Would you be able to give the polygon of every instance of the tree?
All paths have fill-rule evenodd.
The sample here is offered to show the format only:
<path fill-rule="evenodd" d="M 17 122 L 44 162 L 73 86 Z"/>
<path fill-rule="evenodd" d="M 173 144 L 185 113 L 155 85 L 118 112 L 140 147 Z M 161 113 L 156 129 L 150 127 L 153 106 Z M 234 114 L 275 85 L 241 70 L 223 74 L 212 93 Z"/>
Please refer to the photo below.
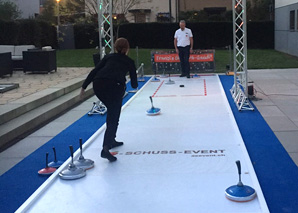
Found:
<path fill-rule="evenodd" d="M 21 13 L 21 11 L 20 11 L 15 3 L 8 1 L 0 0 L 0 20 L 11 21 L 9 20 L 14 20 L 20 17 Z"/>
<path fill-rule="evenodd" d="M 85 0 L 66 0 L 65 6 L 66 8 L 66 13 L 70 14 L 71 15 L 84 13 L 85 11 Z"/>
<path fill-rule="evenodd" d="M 131 9 L 145 0 L 113 0 L 112 14 L 116 15 L 116 19 L 113 19 L 114 28 L 116 32 L 115 33 L 117 39 L 118 35 L 120 25 L 127 22 L 126 17 L 129 12 L 130 8 Z M 86 11 L 89 15 L 95 19 L 97 19 L 93 21 L 97 21 L 98 13 L 98 8 L 97 1 L 99 0 L 85 0 L 86 4 Z M 107 1 L 108 3 L 108 0 L 104 0 Z"/>
<path fill-rule="evenodd" d="M 187 12 L 181 11 L 179 14 L 179 16 L 180 20 L 184 20 L 188 22 L 215 22 L 228 21 L 232 21 L 232 11 L 226 11 L 215 14 L 209 14 L 204 10 L 200 10 L 202 11 L 185 11 Z"/>
<path fill-rule="evenodd" d="M 141 3 L 143 1 L 141 0 L 113 0 L 113 14 L 127 14 L 131 8 Z M 86 4 L 86 12 L 90 14 L 91 15 L 97 15 L 97 10 L 98 12 L 97 5 L 97 0 L 85 0 Z M 109 0 L 105 0 L 107 1 Z"/>
<path fill-rule="evenodd" d="M 143 2 L 144 1 L 138 0 L 114 0 L 113 3 L 113 12 L 115 13 L 127 15 L 130 9 L 131 9 L 135 6 Z"/>
<path fill-rule="evenodd" d="M 38 19 L 45 21 L 52 24 L 56 24 L 57 22 L 57 20 L 55 16 L 56 2 L 55 0 L 45 0 L 45 1 L 43 5 L 43 9 L 41 13 L 38 17 Z"/>
<path fill-rule="evenodd" d="M 60 1 L 59 6 L 59 11 L 61 18 L 61 22 L 97 22 L 98 12 L 98 6 L 97 4 L 98 0 L 63 0 L 65 1 Z M 128 14 L 130 9 L 141 2 L 143 0 L 113 0 L 113 6 L 112 13 L 117 17 L 114 21 L 116 25 L 120 22 L 126 22 L 125 16 Z M 56 0 L 45 0 L 44 6 L 44 10 L 40 16 L 44 16 L 45 20 L 52 20 L 51 16 L 54 17 L 57 12 L 55 8 L 56 6 Z M 107 2 L 110 0 L 105 0 L 103 1 Z"/>
<path fill-rule="evenodd" d="M 186 12 L 182 11 L 179 14 L 180 21 L 181 20 L 185 20 L 187 22 L 207 22 L 208 20 L 208 14 L 203 10 L 199 11 L 184 11 Z"/>
<path fill-rule="evenodd" d="M 76 22 L 80 22 L 80 21 L 85 19 L 85 0 L 67 0 L 62 4 L 61 2 L 60 7 L 60 14 L 62 15 L 64 22 L 74 23 Z"/>
<path fill-rule="evenodd" d="M 273 5 L 273 1 L 271 0 L 249 0 L 251 1 L 247 1 L 247 19 L 250 21 L 259 21 L 270 20 L 270 7 L 274 6 Z"/>
<path fill-rule="evenodd" d="M 60 19 L 62 24 L 68 22 L 73 23 L 77 21 L 77 19 L 81 19 L 85 14 L 85 1 L 83 0 L 65 0 L 59 2 L 59 11 Z M 40 15 L 39 14 L 39 19 L 44 20 L 53 24 L 56 24 L 57 22 L 58 9 L 56 0 L 45 0 L 43 5 L 43 9 Z"/>

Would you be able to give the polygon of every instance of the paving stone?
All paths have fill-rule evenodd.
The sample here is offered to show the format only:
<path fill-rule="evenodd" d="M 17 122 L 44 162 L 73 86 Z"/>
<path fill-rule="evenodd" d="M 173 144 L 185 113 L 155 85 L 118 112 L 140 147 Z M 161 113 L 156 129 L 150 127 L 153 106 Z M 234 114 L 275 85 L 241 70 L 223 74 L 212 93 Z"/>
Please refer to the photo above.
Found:
<path fill-rule="evenodd" d="M 30 135 L 14 145 L 14 146 L 9 148 L 4 152 L 0 153 L 0 158 L 2 158 L 7 157 L 5 158 L 14 157 L 12 158 L 19 157 L 24 158 L 31 154 L 34 151 L 47 142 L 51 139 L 53 138 L 51 137 L 38 137 L 31 135 Z"/>
<path fill-rule="evenodd" d="M 58 68 L 58 71 L 50 74 L 45 74 L 29 73 L 25 74 L 21 71 L 14 71 L 13 76 L 1 79 L 0 78 L 0 83 L 7 83 L 11 82 L 15 83 L 19 83 L 19 89 L 9 91 L 4 93 L 4 96 L 2 96 L 0 104 L 5 104 L 13 101 L 17 98 L 24 97 L 34 93 L 50 87 L 59 84 L 90 72 L 91 68 Z M 12 96 L 6 94 L 13 94 L 16 93 L 23 93 L 23 95 Z M 28 90 L 24 90 L 27 88 L 32 88 L 33 92 Z"/>
<path fill-rule="evenodd" d="M 289 154 L 290 156 L 297 166 L 298 166 L 298 153 L 294 153 L 290 152 Z"/>
<path fill-rule="evenodd" d="M 11 98 L 7 98 L 1 97 L 0 101 L 0 105 L 4 105 L 7 104 L 10 99 L 11 101 Z"/>
<path fill-rule="evenodd" d="M 284 131 L 280 132 L 275 132 L 275 134 L 284 147 L 288 152 L 294 152 L 298 153 L 298 131 Z"/>
<path fill-rule="evenodd" d="M 296 126 L 294 122 L 291 121 L 288 117 L 284 116 L 278 116 L 272 117 L 274 116 L 270 116 L 268 117 L 264 117 L 264 118 L 273 131 L 298 131 L 298 127 Z"/>
<path fill-rule="evenodd" d="M 261 113 L 263 117 L 272 117 L 281 116 L 285 116 L 285 114 L 276 106 L 259 106 L 258 109 L 260 113 Z"/>
<path fill-rule="evenodd" d="M 0 157 L 0 176 L 10 169 L 24 159 L 23 157 Z"/>
<path fill-rule="evenodd" d="M 23 93 L 8 93 L 10 94 L 5 94 L 5 96 L 4 97 L 13 99 L 18 98 L 19 98 L 23 97 Z"/>

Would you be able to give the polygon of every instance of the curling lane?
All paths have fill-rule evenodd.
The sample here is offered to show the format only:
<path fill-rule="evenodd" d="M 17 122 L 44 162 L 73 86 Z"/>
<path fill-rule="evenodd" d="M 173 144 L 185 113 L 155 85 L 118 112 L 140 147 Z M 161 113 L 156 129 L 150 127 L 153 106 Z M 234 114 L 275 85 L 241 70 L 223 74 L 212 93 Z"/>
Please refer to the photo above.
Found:
<path fill-rule="evenodd" d="M 86 177 L 73 181 L 66 181 L 56 178 L 46 186 L 44 192 L 32 199 L 25 208 L 30 212 L 43 212 L 49 205 L 54 212 L 76 211 L 87 212 L 189 212 L 269 212 L 259 184 L 236 123 L 220 82 L 217 76 L 204 76 L 207 86 L 208 96 L 180 96 L 186 92 L 197 93 L 204 89 L 196 79 L 182 79 L 185 88 L 179 88 L 180 78 L 170 77 L 177 83 L 172 85 L 163 85 L 159 90 L 160 94 L 176 94 L 176 98 L 170 97 L 154 98 L 154 106 L 162 109 L 161 115 L 152 117 L 145 114 L 146 109 L 150 108 L 150 102 L 148 97 L 154 93 L 160 84 L 155 82 L 148 83 L 122 112 L 118 134 L 118 138 L 125 142 L 125 146 L 112 150 L 117 153 L 118 162 L 111 163 L 99 157 L 103 134 L 98 134 L 84 151 L 84 156 L 95 161 L 95 168 L 87 171 Z M 238 178 L 235 160 L 240 160 L 242 167 L 242 179 L 244 184 L 252 186 L 257 191 L 257 198 L 247 203 L 235 203 L 226 199 L 224 193 L 226 188 L 237 183 Z"/>
<path fill-rule="evenodd" d="M 160 84 L 154 93 L 153 93 L 152 97 L 171 97 L 186 96 L 190 97 L 191 96 L 207 96 L 207 90 L 206 79 L 200 78 L 187 79 L 183 79 L 175 77 L 171 77 L 171 79 L 175 79 L 175 84 L 173 84 L 167 85 L 164 80 L 160 82 Z M 173 87 L 177 88 L 177 85 L 182 85 L 184 86 L 177 90 L 173 90 Z M 187 83 L 187 87 L 185 87 L 184 83 Z"/>

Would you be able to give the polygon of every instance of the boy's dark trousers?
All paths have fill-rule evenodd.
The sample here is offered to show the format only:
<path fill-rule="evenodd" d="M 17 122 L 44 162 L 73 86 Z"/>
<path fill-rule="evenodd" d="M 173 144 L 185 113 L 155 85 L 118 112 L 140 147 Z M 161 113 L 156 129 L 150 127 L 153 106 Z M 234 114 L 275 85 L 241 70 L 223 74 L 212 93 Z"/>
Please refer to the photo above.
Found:
<path fill-rule="evenodd" d="M 125 90 L 125 85 L 122 85 L 122 84 L 112 80 L 106 79 L 96 79 L 93 83 L 93 87 L 95 95 L 99 98 L 100 102 L 101 100 L 107 108 L 106 129 L 104 137 L 103 147 L 106 146 L 110 146 L 111 143 L 115 142 L 116 134 L 119 122 L 120 115 L 122 106 L 122 101 Z"/>

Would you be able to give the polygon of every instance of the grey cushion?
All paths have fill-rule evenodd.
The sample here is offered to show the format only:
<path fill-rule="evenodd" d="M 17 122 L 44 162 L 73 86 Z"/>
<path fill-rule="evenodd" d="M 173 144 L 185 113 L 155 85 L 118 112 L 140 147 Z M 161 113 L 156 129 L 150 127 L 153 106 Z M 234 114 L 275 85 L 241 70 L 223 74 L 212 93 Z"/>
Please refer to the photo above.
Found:
<path fill-rule="evenodd" d="M 15 51 L 13 55 L 17 56 L 21 56 L 23 55 L 22 53 L 23 51 L 27 51 L 28 49 L 32 49 L 36 47 L 33 45 L 17 45 L 19 46 L 15 46 Z"/>
<path fill-rule="evenodd" d="M 0 53 L 4 53 L 9 52 L 13 55 L 14 55 L 14 51 L 15 47 L 14 45 L 0 45 Z"/>
<path fill-rule="evenodd" d="M 12 56 L 12 60 L 23 60 L 23 56 Z"/>

